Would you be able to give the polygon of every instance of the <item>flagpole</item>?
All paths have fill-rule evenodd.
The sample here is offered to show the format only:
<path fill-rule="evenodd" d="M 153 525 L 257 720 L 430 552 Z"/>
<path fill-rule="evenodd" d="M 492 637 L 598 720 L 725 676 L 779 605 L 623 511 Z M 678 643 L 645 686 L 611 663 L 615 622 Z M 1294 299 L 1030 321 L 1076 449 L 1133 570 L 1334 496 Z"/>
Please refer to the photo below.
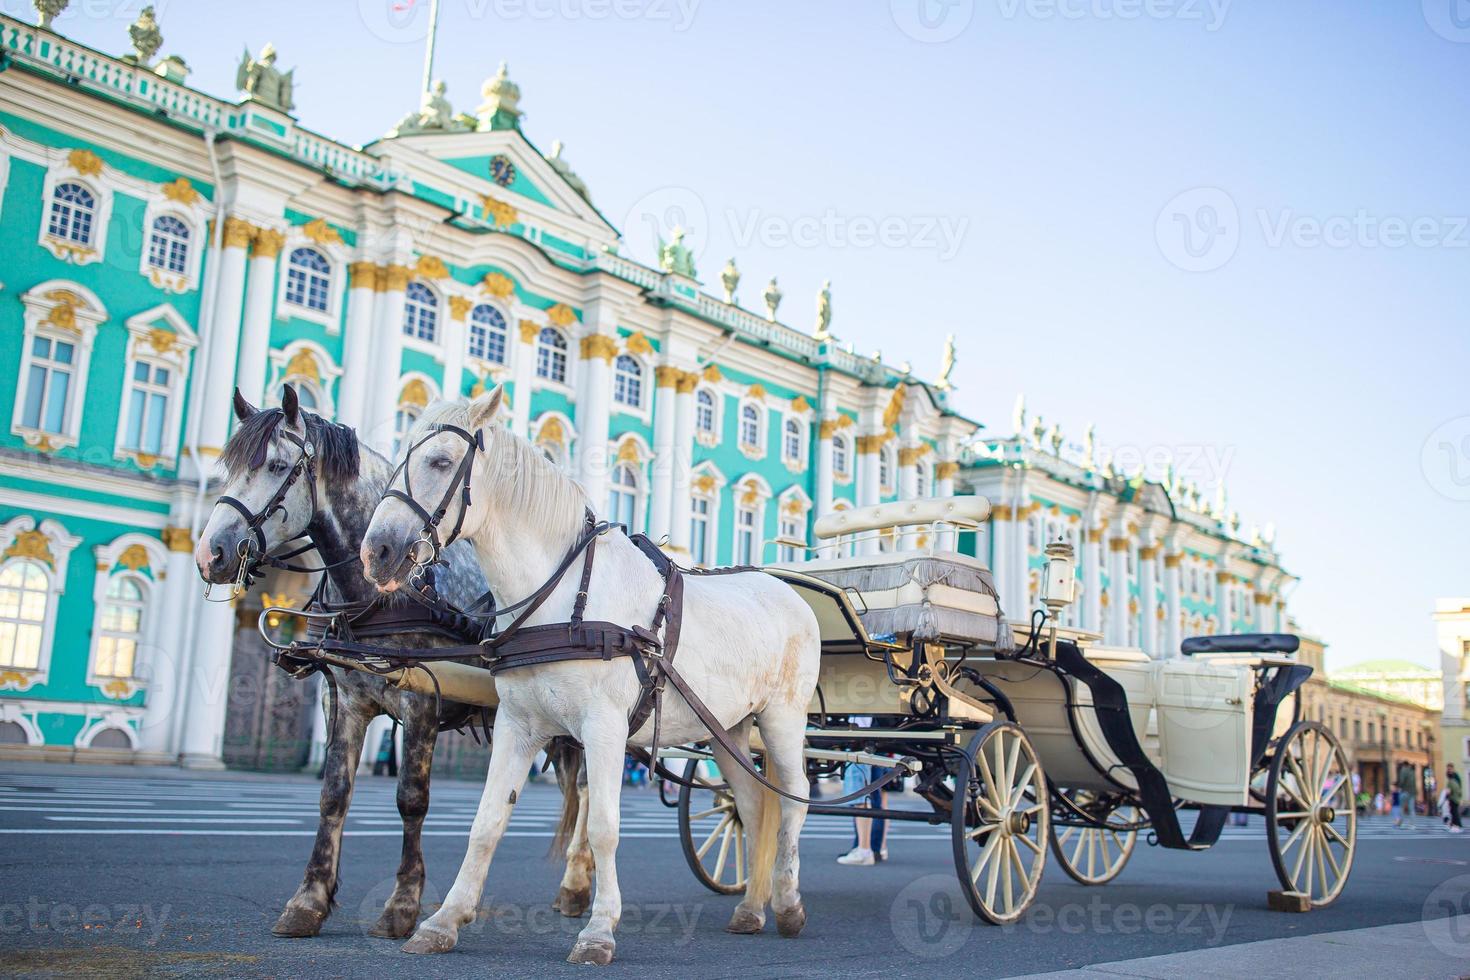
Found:
<path fill-rule="evenodd" d="M 430 0 L 430 8 L 426 55 L 425 59 L 423 81 L 420 91 L 425 93 L 430 91 L 433 81 L 432 77 L 439 7 L 439 0 Z"/>

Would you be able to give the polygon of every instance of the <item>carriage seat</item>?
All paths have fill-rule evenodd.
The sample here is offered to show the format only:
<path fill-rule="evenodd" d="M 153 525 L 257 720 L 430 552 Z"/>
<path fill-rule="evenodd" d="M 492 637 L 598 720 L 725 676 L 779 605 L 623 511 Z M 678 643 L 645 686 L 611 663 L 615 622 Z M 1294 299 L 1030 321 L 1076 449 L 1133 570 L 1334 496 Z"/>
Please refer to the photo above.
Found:
<path fill-rule="evenodd" d="M 1233 653 L 1295 653 L 1300 645 L 1299 637 L 1291 634 L 1234 634 L 1191 637 L 1184 639 L 1180 646 L 1182 654 L 1189 657 L 1198 654 Z"/>
<path fill-rule="evenodd" d="M 872 637 L 891 636 L 913 642 L 993 646 L 1005 653 L 1014 648 L 1010 627 L 1003 617 L 991 573 L 982 561 L 953 551 L 929 551 L 901 551 L 872 555 L 783 563 L 771 567 L 799 572 L 817 578 L 847 593 L 867 633 Z"/>

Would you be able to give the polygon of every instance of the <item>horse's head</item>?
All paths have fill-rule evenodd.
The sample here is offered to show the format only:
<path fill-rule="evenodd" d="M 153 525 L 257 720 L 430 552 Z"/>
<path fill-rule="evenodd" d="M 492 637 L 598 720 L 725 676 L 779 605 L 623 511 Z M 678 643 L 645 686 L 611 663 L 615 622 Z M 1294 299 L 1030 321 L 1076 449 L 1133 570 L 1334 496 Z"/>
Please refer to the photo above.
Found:
<path fill-rule="evenodd" d="M 484 451 L 503 402 L 502 390 L 499 386 L 466 404 L 462 402 L 432 406 L 404 440 L 398 465 L 386 494 L 378 504 L 362 542 L 361 557 L 366 577 L 382 592 L 397 590 L 415 567 L 435 561 L 440 550 L 459 537 L 474 537 L 484 516 L 486 459 Z"/>
<path fill-rule="evenodd" d="M 318 476 L 308 454 L 314 451 L 308 436 L 306 414 L 300 409 L 296 390 L 289 385 L 284 387 L 281 408 L 256 409 L 236 389 L 233 404 L 239 425 L 220 455 L 227 475 L 220 500 L 216 503 L 201 534 L 195 553 L 196 563 L 205 582 L 221 584 L 238 580 L 247 557 L 258 557 L 305 533 L 316 509 Z"/>

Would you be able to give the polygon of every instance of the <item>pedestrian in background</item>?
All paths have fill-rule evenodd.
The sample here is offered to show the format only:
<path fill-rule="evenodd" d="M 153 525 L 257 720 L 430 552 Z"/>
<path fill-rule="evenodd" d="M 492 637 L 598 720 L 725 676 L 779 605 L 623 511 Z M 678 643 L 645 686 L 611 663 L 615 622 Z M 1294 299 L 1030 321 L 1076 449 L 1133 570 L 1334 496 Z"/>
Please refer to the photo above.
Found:
<path fill-rule="evenodd" d="M 1401 762 L 1397 773 L 1397 814 L 1394 826 L 1412 828 L 1417 799 L 1415 767 L 1406 762 Z"/>
<path fill-rule="evenodd" d="M 1450 815 L 1450 823 L 1449 832 L 1458 834 L 1463 832 L 1460 813 L 1463 795 L 1463 783 L 1453 764 L 1448 764 L 1446 770 L 1445 788 L 1447 792 Z"/>

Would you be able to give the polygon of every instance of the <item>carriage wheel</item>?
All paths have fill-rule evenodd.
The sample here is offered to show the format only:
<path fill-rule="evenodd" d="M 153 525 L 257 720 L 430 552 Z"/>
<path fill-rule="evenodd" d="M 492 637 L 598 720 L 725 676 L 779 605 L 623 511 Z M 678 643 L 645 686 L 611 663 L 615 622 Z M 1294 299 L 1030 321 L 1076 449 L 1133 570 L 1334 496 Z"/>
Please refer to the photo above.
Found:
<path fill-rule="evenodd" d="M 729 789 L 714 790 L 681 786 L 678 798 L 678 814 L 681 845 L 687 860 L 696 877 L 704 886 L 717 893 L 731 895 L 743 892 L 746 886 L 745 835 Z M 682 776 L 686 782 L 694 783 L 700 759 L 689 759 Z"/>
<path fill-rule="evenodd" d="M 952 841 L 957 872 L 967 899 L 976 914 L 991 924 L 1006 924 L 1019 920 L 1036 896 L 1045 864 L 1047 838 L 1050 825 L 1046 781 L 1037 754 L 1019 725 L 999 720 L 983 727 L 971 743 L 957 781 L 952 810 Z"/>
<path fill-rule="evenodd" d="M 1356 812 L 1347 757 L 1336 737 L 1319 722 L 1304 721 L 1295 725 L 1280 742 L 1270 764 L 1267 785 L 1266 812 L 1267 839 L 1272 861 L 1283 887 L 1308 895 L 1313 907 L 1327 906 L 1339 896 L 1348 878 L 1356 847 Z"/>
<path fill-rule="evenodd" d="M 1092 791 L 1082 790 L 1062 790 L 1077 808 L 1094 816 L 1097 826 L 1061 826 L 1053 823 L 1049 840 L 1052 853 L 1065 872 L 1078 883 L 1085 885 L 1099 885 L 1111 881 L 1124 869 L 1137 841 L 1137 829 L 1113 830 L 1107 824 L 1136 824 L 1140 818 L 1138 809 L 1133 805 L 1115 806 Z"/>

